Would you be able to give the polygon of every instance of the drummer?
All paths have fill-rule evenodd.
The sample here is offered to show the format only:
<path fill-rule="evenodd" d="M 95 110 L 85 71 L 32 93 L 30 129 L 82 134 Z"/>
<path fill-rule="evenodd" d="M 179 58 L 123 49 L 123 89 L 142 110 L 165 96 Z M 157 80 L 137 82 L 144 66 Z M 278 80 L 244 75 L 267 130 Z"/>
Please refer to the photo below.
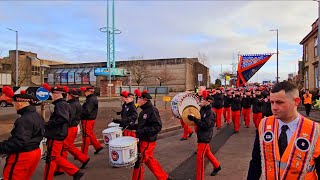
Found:
<path fill-rule="evenodd" d="M 195 122 L 197 127 L 198 127 L 197 135 L 198 141 L 198 145 L 196 163 L 196 180 L 203 180 L 204 178 L 204 156 L 206 156 L 210 161 L 213 165 L 213 170 L 210 175 L 215 176 L 221 169 L 220 163 L 218 161 L 211 152 L 209 144 L 212 138 L 213 134 L 214 121 L 213 120 L 215 119 L 213 113 L 211 106 L 211 104 L 214 99 L 212 96 L 208 96 L 207 92 L 203 90 L 202 94 L 201 109 L 200 108 L 201 119 L 198 119 L 194 116 L 192 114 L 188 115 L 188 119 L 191 121 Z"/>
<path fill-rule="evenodd" d="M 165 180 L 172 180 L 168 175 L 162 168 L 154 156 L 154 149 L 155 151 L 157 137 L 162 128 L 162 125 L 158 109 L 152 105 L 151 101 L 152 97 L 146 92 L 141 93 L 139 90 L 135 92 L 139 98 L 138 99 L 138 103 L 142 110 L 139 115 L 138 124 L 134 127 L 138 130 L 136 132 L 138 139 L 139 137 L 138 151 L 140 155 L 137 162 L 135 164 L 133 173 L 132 180 L 144 180 L 144 169 L 143 164 L 145 164 L 158 179 Z"/>
<path fill-rule="evenodd" d="M 138 114 L 137 111 L 136 107 L 134 104 L 133 98 L 134 96 L 133 94 L 126 91 L 123 91 L 121 94 L 121 100 L 123 103 L 121 112 L 117 112 L 118 115 L 121 115 L 121 119 L 113 119 L 113 121 L 112 122 L 120 124 L 119 126 L 124 128 L 124 133 L 123 131 L 124 136 L 129 136 L 136 137 L 136 133 L 133 131 L 133 127 L 132 127 L 136 122 Z"/>

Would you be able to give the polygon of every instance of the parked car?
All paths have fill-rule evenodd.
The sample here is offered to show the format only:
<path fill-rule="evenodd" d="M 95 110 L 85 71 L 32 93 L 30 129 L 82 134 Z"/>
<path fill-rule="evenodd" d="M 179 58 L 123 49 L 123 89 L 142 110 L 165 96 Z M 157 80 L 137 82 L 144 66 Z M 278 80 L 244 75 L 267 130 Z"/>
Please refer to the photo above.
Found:
<path fill-rule="evenodd" d="M 0 107 L 5 107 L 9 105 L 12 105 L 12 99 L 8 97 L 4 94 L 3 93 L 0 97 Z"/>

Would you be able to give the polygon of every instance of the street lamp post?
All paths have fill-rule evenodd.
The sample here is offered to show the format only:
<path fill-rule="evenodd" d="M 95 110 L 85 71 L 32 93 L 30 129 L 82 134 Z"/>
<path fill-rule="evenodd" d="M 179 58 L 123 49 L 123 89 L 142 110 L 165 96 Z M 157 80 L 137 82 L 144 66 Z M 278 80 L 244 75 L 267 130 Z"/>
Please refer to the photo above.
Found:
<path fill-rule="evenodd" d="M 18 64 L 18 31 L 16 30 L 10 29 L 12 28 L 7 28 L 8 30 L 13 31 L 16 33 L 16 59 L 15 57 L 16 61 L 15 59 L 16 65 L 16 76 L 15 81 L 16 81 L 15 85 L 18 86 L 19 85 L 18 82 L 19 79 L 18 78 L 19 73 L 18 70 L 19 65 Z"/>
<path fill-rule="evenodd" d="M 278 65 L 278 58 L 279 54 L 278 45 L 278 29 L 274 29 L 269 31 L 276 31 L 277 35 L 277 72 L 276 81 L 278 84 L 279 80 L 279 73 L 278 68 L 279 70 Z"/>
<path fill-rule="evenodd" d="M 41 62 L 40 66 L 41 76 L 40 75 L 41 81 L 41 86 L 44 82 L 44 68 L 50 68 L 50 66 L 45 64 L 42 64 L 42 62 L 40 59 L 40 64 Z M 41 103 L 41 115 L 45 120 L 45 104 L 43 100 Z"/>

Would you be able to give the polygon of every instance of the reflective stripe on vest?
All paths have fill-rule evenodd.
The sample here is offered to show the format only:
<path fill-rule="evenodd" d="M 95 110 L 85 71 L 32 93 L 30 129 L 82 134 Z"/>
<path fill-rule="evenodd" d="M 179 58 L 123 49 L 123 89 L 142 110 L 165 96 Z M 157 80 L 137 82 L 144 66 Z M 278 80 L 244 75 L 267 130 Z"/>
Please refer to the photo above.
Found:
<path fill-rule="evenodd" d="M 276 160 L 277 167 L 283 170 L 287 167 L 287 163 L 286 163 Z M 315 165 L 310 166 L 312 167 L 307 168 L 307 172 L 311 172 L 315 170 Z"/>

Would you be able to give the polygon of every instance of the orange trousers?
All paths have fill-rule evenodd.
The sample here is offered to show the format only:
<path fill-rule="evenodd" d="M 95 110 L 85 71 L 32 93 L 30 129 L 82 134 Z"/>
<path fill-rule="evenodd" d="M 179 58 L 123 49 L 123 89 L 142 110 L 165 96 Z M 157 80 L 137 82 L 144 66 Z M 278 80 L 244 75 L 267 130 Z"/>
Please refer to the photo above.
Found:
<path fill-rule="evenodd" d="M 221 120 L 222 118 L 223 108 L 218 108 L 220 109 L 213 108 L 214 113 L 215 111 L 216 116 L 216 120 L 217 128 L 219 128 L 220 130 L 221 126 Z"/>
<path fill-rule="evenodd" d="M 225 121 L 226 122 L 228 123 L 226 124 L 230 124 L 230 119 L 231 107 L 224 107 L 223 109 L 223 113 Z"/>
<path fill-rule="evenodd" d="M 198 143 L 198 147 L 196 161 L 196 180 L 204 180 L 205 178 L 204 173 L 205 169 L 204 164 L 204 156 L 206 156 L 212 164 L 214 168 L 217 168 L 221 165 L 212 153 L 210 149 L 210 145 L 207 143 Z"/>
<path fill-rule="evenodd" d="M 242 113 L 246 127 L 249 127 L 250 125 L 250 118 L 251 108 L 242 108 Z"/>
<path fill-rule="evenodd" d="M 77 135 L 78 128 L 77 126 L 75 127 L 69 127 L 68 130 L 68 134 L 66 138 L 63 142 L 63 146 L 62 151 L 61 153 L 63 158 L 67 159 L 68 155 L 68 151 L 69 152 L 75 157 L 75 159 L 79 160 L 82 164 L 88 160 L 89 158 L 89 157 L 81 152 L 74 144 L 75 139 Z M 62 168 L 60 168 L 59 165 L 57 171 L 59 172 L 63 172 Z"/>
<path fill-rule="evenodd" d="M 253 121 L 255 125 L 256 128 L 258 128 L 261 120 L 262 118 L 262 113 L 261 112 L 259 113 L 253 113 Z"/>
<path fill-rule="evenodd" d="M 184 122 L 181 118 L 180 120 L 181 125 L 183 128 L 183 134 L 182 138 L 187 139 L 187 138 L 189 135 L 189 134 L 193 133 L 192 129 L 186 124 Z"/>
<path fill-rule="evenodd" d="M 52 180 L 58 165 L 64 172 L 71 176 L 75 174 L 79 169 L 80 168 L 78 168 L 70 162 L 61 156 L 62 147 L 63 145 L 63 141 L 60 141 L 49 139 L 47 141 L 47 147 L 48 153 L 47 155 L 45 168 L 43 180 Z"/>
<path fill-rule="evenodd" d="M 137 164 L 135 165 L 132 177 L 132 180 L 143 180 L 144 178 L 144 170 L 143 163 L 147 164 L 146 165 L 150 170 L 156 177 L 159 180 L 165 180 L 168 178 L 168 174 L 163 170 L 158 162 L 154 157 L 154 150 L 156 146 L 156 142 L 152 142 L 140 141 L 139 144 L 140 148 L 139 149 L 140 155 L 140 159 L 136 162 Z"/>
<path fill-rule="evenodd" d="M 136 137 L 136 133 L 134 131 L 125 129 L 123 133 L 124 135 L 125 136 L 129 136 L 137 138 Z"/>
<path fill-rule="evenodd" d="M 41 155 L 41 151 L 38 147 L 38 149 L 28 152 L 24 152 L 13 154 L 8 155 L 6 159 L 6 164 L 3 171 L 3 179 L 6 180 L 19 180 L 23 179 L 26 180 L 30 180 L 32 176 L 35 171 L 40 160 Z"/>
<path fill-rule="evenodd" d="M 95 122 L 95 120 L 81 120 L 82 130 L 83 134 L 82 143 L 83 141 L 81 149 L 83 154 L 88 155 L 88 148 L 90 144 L 92 144 L 96 150 L 103 147 L 101 145 L 98 141 L 93 131 L 94 126 Z"/>
<path fill-rule="evenodd" d="M 239 132 L 240 126 L 240 110 L 236 111 L 232 111 L 232 121 L 234 125 L 234 130 L 238 132 Z"/>

